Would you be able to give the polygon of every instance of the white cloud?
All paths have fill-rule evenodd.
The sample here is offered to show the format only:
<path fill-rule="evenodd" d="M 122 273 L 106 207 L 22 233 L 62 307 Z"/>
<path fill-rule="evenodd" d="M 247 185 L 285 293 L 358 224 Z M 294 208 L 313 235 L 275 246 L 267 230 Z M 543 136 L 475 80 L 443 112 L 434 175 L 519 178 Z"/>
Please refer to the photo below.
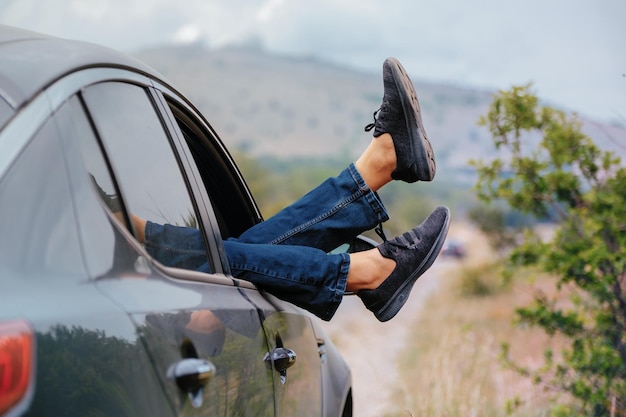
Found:
<path fill-rule="evenodd" d="M 259 9 L 256 14 L 256 19 L 261 22 L 267 21 L 271 19 L 276 9 L 280 7 L 284 2 L 284 0 L 267 0 Z"/>
<path fill-rule="evenodd" d="M 201 39 L 203 34 L 200 28 L 194 24 L 186 24 L 177 31 L 174 36 L 174 42 L 179 43 L 186 44 L 196 42 Z"/>

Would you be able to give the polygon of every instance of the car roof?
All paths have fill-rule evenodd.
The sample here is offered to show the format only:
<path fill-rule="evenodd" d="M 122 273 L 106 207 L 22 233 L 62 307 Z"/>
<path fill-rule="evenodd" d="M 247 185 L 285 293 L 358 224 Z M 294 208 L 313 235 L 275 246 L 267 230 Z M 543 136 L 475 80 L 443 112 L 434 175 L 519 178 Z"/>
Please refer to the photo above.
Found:
<path fill-rule="evenodd" d="M 97 67 L 112 67 L 130 69 L 160 79 L 162 78 L 154 69 L 127 55 L 109 48 L 90 43 L 59 38 L 5 25 L 0 25 L 0 96 L 13 110 L 17 110 L 52 83 L 66 75 L 81 69 Z"/>

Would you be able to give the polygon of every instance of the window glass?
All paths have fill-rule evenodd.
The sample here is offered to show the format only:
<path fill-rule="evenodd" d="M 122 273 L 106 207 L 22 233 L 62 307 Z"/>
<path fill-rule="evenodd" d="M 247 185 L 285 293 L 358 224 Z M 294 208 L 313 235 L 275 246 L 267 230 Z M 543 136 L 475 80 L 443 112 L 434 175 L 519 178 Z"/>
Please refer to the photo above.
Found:
<path fill-rule="evenodd" d="M 144 244 L 148 253 L 164 265 L 208 272 L 207 253 L 204 239 L 199 229 L 198 217 L 168 137 L 146 90 L 130 84 L 120 83 L 103 83 L 89 87 L 82 94 L 101 138 L 118 185 L 136 237 Z M 114 190 L 107 190 L 103 183 L 103 198 L 115 213 L 121 210 L 120 201 Z"/>
<path fill-rule="evenodd" d="M 102 203 L 97 197 L 110 202 L 110 206 L 121 215 L 120 202 L 112 177 L 94 132 L 78 97 L 74 96 L 62 105 L 55 113 L 55 119 L 63 146 L 77 209 L 77 216 L 80 225 L 79 230 L 82 240 L 84 257 L 91 276 L 95 278 L 111 275 L 119 276 L 130 270 L 135 272 L 135 265 L 138 258 L 138 254 L 111 223 L 111 218 L 106 214 Z M 119 215 L 119 221 L 124 222 L 123 217 Z"/>
<path fill-rule="evenodd" d="M 0 179 L 0 192 L 3 210 L 0 219 L 0 278 L 14 277 L 18 280 L 27 276 L 49 280 L 55 277 L 66 279 L 70 277 L 85 277 L 76 226 L 63 155 L 58 139 L 54 123 L 50 119 L 42 127 L 20 155 L 7 174 Z"/>

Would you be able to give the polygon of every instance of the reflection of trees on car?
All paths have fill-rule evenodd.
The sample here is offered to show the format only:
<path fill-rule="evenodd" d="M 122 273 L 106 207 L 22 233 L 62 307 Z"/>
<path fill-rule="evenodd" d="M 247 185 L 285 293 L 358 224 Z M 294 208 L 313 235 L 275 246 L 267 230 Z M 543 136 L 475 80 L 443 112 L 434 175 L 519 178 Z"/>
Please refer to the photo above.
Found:
<path fill-rule="evenodd" d="M 116 337 L 108 336 L 101 330 L 89 330 L 79 327 L 54 326 L 48 333 L 37 332 L 38 357 L 36 397 L 27 415 L 100 416 L 168 416 L 173 413 L 165 397 L 160 402 L 142 393 L 156 392 L 162 389 L 157 386 L 147 389 L 146 384 L 154 383 L 152 366 L 146 359 L 142 344 L 134 343 Z M 228 409 L 228 415 L 248 415 L 254 409 L 254 415 L 265 416 L 273 415 L 273 397 L 266 387 L 272 387 L 272 375 L 263 362 L 261 353 L 267 350 L 263 333 L 257 323 L 255 334 L 244 335 L 230 329 L 216 328 L 222 334 L 204 340 L 205 347 L 217 355 L 209 358 L 218 370 L 205 389 L 202 415 L 224 415 Z M 156 363 L 174 363 L 189 355 L 207 356 L 197 340 L 186 343 L 177 343 L 175 338 L 164 337 L 162 330 L 149 326 L 142 326 L 139 332 L 149 347 L 151 355 L 163 358 Z M 166 388 L 171 399 L 179 410 L 186 410 L 185 415 L 195 415 L 194 409 L 190 407 L 188 397 L 178 389 L 172 381 L 166 381 Z M 260 352 L 258 357 L 242 359 L 242 354 L 252 351 Z M 158 369 L 161 377 L 165 376 L 167 369 Z M 206 346 L 212 343 L 221 343 L 225 346 Z M 188 338 L 181 332 L 181 339 Z"/>
<path fill-rule="evenodd" d="M 94 331 L 78 327 L 54 326 L 47 332 L 37 332 L 37 382 L 33 404 L 26 415 L 54 415 L 71 417 L 100 416 L 139 416 L 143 415 L 160 416 L 170 415 L 170 410 L 166 401 L 157 399 L 145 394 L 160 390 L 160 387 L 146 387 L 154 382 L 152 367 L 146 360 L 142 350 L 142 346 L 116 337 L 106 336 L 104 331 L 98 330 Z"/>
<path fill-rule="evenodd" d="M 196 215 L 190 209 L 187 214 L 188 215 L 182 216 L 181 216 L 183 220 L 182 226 L 193 228 L 197 228 L 199 227 Z"/>

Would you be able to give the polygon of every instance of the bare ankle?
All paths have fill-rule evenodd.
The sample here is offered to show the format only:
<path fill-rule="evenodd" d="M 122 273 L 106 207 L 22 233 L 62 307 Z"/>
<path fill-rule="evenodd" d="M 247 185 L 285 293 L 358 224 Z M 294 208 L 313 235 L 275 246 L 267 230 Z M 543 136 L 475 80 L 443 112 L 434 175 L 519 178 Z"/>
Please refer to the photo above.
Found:
<path fill-rule="evenodd" d="M 372 281 L 370 289 L 374 289 L 379 287 L 389 276 L 393 271 L 396 265 L 395 261 L 391 259 L 383 257 L 377 249 L 374 250 L 375 261 L 377 265 L 376 272 L 376 278 Z"/>
<path fill-rule="evenodd" d="M 389 134 L 384 134 L 374 139 L 354 164 L 368 186 L 375 192 L 392 180 L 391 175 L 396 166 L 396 156 L 392 138 Z"/>
<path fill-rule="evenodd" d="M 395 262 L 394 260 L 383 257 L 377 249 L 372 249 L 367 251 L 355 253 L 350 255 L 351 262 L 347 282 L 346 290 L 351 291 L 356 291 L 364 289 L 375 289 L 382 284 L 391 273 L 395 267 Z"/>

